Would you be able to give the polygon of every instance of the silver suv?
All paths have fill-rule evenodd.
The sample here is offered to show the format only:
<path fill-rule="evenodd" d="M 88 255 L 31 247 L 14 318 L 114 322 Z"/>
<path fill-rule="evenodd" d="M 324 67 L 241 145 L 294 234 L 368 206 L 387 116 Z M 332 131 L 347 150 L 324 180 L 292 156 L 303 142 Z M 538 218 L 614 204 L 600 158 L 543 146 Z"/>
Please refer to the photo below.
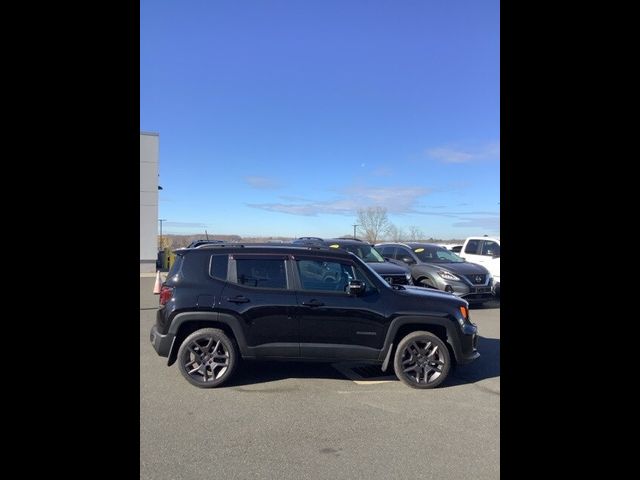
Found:
<path fill-rule="evenodd" d="M 454 253 L 439 245 L 427 243 L 380 243 L 375 245 L 384 257 L 408 266 L 411 270 L 414 284 L 422 286 L 446 291 L 463 298 L 471 303 L 481 303 L 495 298 L 492 292 L 492 277 L 489 271 L 483 266 L 468 262 Z"/>

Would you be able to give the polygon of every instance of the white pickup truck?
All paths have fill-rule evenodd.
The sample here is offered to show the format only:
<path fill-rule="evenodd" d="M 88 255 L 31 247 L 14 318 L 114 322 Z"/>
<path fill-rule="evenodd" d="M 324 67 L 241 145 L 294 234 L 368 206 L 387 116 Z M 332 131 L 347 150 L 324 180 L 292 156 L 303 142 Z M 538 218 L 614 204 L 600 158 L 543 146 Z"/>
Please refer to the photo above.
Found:
<path fill-rule="evenodd" d="M 458 255 L 470 262 L 482 265 L 489 270 L 493 278 L 493 289 L 494 293 L 498 298 L 500 295 L 500 241 L 499 237 L 480 236 L 476 237 L 468 237 L 465 241 Z"/>

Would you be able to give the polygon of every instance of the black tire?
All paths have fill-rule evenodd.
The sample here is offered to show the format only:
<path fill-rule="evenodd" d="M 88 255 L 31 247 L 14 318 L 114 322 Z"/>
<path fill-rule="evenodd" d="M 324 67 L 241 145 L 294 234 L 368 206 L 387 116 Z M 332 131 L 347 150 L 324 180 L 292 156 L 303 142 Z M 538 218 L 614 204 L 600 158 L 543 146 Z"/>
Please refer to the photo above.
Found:
<path fill-rule="evenodd" d="M 212 388 L 220 386 L 233 375 L 239 359 L 238 351 L 234 343 L 222 330 L 214 328 L 204 328 L 194 332 L 185 338 L 178 351 L 177 360 L 179 370 L 189 383 L 200 388 Z"/>
<path fill-rule="evenodd" d="M 425 331 L 414 331 L 403 338 L 399 343 L 394 356 L 394 370 L 400 381 L 413 388 L 423 389 L 434 388 L 443 383 L 448 376 L 451 366 L 451 362 L 449 350 L 442 340 L 432 333 Z"/>
<path fill-rule="evenodd" d="M 434 286 L 429 279 L 425 277 L 420 277 L 422 278 L 419 278 L 416 284 L 416 285 L 424 288 L 436 289 L 438 288 Z"/>

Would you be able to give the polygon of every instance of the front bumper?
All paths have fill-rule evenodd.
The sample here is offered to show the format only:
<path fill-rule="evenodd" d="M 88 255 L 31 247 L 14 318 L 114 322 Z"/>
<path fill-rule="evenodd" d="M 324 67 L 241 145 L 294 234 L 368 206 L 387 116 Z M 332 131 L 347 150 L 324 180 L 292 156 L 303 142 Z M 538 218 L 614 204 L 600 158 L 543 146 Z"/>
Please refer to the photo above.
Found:
<path fill-rule="evenodd" d="M 449 291 L 451 293 L 470 302 L 490 300 L 494 298 L 493 287 L 489 279 L 486 284 L 472 285 L 468 285 L 466 282 L 449 280 L 447 281 L 438 279 L 438 288 L 445 291 Z"/>
<path fill-rule="evenodd" d="M 408 281 L 405 275 L 395 275 L 397 274 L 390 275 L 386 275 L 380 274 L 383 278 L 385 280 L 391 285 L 413 285 L 413 281 L 409 277 Z"/>
<path fill-rule="evenodd" d="M 150 332 L 150 340 L 152 344 L 158 355 L 164 357 L 168 357 L 175 339 L 175 335 L 168 333 L 164 335 L 159 333 L 156 325 L 154 325 Z"/>
<path fill-rule="evenodd" d="M 458 364 L 466 364 L 472 362 L 481 356 L 477 349 L 478 337 L 478 330 L 475 324 L 468 323 L 463 326 L 463 335 L 461 335 L 461 350 L 460 355 L 457 356 L 457 360 Z"/>

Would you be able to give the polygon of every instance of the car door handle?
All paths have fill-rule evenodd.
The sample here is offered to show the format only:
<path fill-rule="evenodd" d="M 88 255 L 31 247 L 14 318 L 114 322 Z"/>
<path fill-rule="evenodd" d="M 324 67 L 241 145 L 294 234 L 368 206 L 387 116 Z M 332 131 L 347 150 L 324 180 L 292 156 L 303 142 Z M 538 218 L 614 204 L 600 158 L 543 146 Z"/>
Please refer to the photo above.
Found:
<path fill-rule="evenodd" d="M 313 307 L 317 307 L 325 305 L 324 304 L 324 303 L 314 299 L 313 299 L 309 301 L 302 302 L 302 305 Z"/>
<path fill-rule="evenodd" d="M 235 303 L 246 303 L 250 301 L 250 299 L 240 295 L 239 296 L 231 297 L 227 297 L 227 301 Z"/>

